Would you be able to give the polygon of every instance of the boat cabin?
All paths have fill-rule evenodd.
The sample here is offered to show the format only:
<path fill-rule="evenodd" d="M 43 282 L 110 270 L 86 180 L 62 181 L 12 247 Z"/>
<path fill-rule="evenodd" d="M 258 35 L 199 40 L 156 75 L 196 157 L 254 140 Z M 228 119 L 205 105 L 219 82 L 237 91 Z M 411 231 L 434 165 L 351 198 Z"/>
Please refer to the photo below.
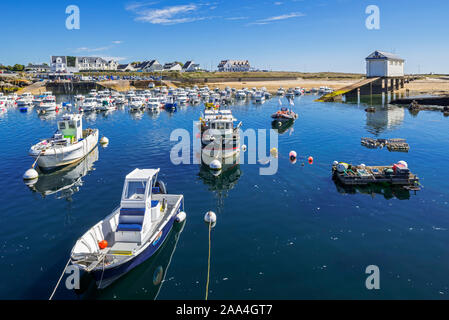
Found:
<path fill-rule="evenodd" d="M 115 235 L 115 242 L 133 242 L 140 243 L 151 229 L 152 224 L 158 221 L 163 214 L 162 205 L 161 201 L 152 200 L 153 193 L 159 193 L 156 187 L 157 177 L 160 169 L 136 169 L 126 176 L 121 200 L 119 220 Z"/>
<path fill-rule="evenodd" d="M 232 135 L 234 132 L 234 121 L 236 121 L 232 114 L 230 110 L 205 110 L 205 117 L 203 123 L 204 131 L 208 129 L 211 135 Z"/>
<path fill-rule="evenodd" d="M 78 114 L 74 114 L 72 115 L 67 115 L 62 118 L 62 120 L 58 121 L 58 129 L 60 137 L 66 139 L 70 139 L 70 143 L 74 143 L 78 141 L 83 138 L 82 116 Z"/>

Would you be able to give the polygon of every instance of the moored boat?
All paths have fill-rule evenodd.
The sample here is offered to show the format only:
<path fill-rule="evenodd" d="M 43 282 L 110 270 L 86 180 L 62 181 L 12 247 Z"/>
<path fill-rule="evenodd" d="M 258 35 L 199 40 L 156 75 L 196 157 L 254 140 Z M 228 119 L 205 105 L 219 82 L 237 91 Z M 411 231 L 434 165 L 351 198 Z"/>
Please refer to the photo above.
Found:
<path fill-rule="evenodd" d="M 209 158 L 223 159 L 235 156 L 240 153 L 240 134 L 239 130 L 242 124 L 241 122 L 237 125 L 233 124 L 238 120 L 233 117 L 231 110 L 207 109 L 204 114 L 204 118 L 200 118 L 200 125 L 202 148 L 202 153 Z"/>
<path fill-rule="evenodd" d="M 111 214 L 96 224 L 77 241 L 71 252 L 71 263 L 94 277 L 98 288 L 104 288 L 154 255 L 163 244 L 174 224 L 185 220 L 183 195 L 171 195 L 166 193 L 165 185 L 157 179 L 160 169 L 136 169 L 126 176 L 120 206 L 114 210 Z"/>
<path fill-rule="evenodd" d="M 36 159 L 38 167 L 44 170 L 51 170 L 74 163 L 82 159 L 89 154 L 92 149 L 98 144 L 99 133 L 98 129 L 87 129 L 83 130 L 82 123 L 82 116 L 78 114 L 70 114 L 64 116 L 58 123 L 58 130 L 51 138 L 44 140 L 30 148 L 29 155 Z"/>

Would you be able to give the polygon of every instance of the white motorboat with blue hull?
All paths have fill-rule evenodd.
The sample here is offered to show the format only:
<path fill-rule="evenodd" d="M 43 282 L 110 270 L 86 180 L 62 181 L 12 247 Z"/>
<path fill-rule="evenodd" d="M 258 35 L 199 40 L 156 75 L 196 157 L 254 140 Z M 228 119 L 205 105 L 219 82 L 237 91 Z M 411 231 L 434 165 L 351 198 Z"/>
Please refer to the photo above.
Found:
<path fill-rule="evenodd" d="M 162 245 L 176 221 L 182 222 L 185 218 L 182 195 L 166 195 L 164 184 L 157 180 L 158 170 L 146 169 L 142 170 L 136 169 L 126 177 L 120 206 L 110 215 L 95 225 L 76 242 L 71 254 L 71 262 L 82 270 L 91 274 L 95 278 L 98 288 L 104 288 L 120 277 L 151 257 Z"/>

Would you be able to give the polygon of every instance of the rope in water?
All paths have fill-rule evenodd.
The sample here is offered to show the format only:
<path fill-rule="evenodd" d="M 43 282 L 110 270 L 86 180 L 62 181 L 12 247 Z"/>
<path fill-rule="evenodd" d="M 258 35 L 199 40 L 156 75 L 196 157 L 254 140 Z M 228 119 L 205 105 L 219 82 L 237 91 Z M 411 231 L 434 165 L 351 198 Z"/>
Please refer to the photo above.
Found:
<path fill-rule="evenodd" d="M 59 279 L 56 286 L 53 291 L 49 299 L 50 300 L 52 300 L 53 297 L 62 279 L 69 264 L 70 264 L 71 259 L 70 257 Z"/>
<path fill-rule="evenodd" d="M 208 298 L 209 287 L 210 273 L 210 268 L 211 250 L 211 237 L 212 221 L 209 221 L 209 245 L 208 262 L 208 270 L 207 275 L 206 292 L 205 299 L 207 302 Z"/>

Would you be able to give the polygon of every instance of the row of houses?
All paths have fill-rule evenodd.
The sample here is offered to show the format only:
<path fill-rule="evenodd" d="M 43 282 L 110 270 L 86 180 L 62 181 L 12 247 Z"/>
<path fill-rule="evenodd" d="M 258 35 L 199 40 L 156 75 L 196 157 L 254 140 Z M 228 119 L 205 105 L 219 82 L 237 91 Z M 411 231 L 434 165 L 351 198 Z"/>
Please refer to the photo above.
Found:
<path fill-rule="evenodd" d="M 137 63 L 119 64 L 113 60 L 109 60 L 99 57 L 84 57 L 62 56 L 52 56 L 51 59 L 50 72 L 55 73 L 68 73 L 92 71 L 111 71 L 134 72 L 148 72 L 169 71 L 192 72 L 201 70 L 199 64 L 194 63 L 194 61 L 188 61 L 183 65 L 177 62 L 173 62 L 162 65 L 156 60 L 150 60 Z M 33 69 L 43 69 L 37 67 Z"/>
<path fill-rule="evenodd" d="M 182 65 L 177 62 L 166 63 L 163 65 L 156 60 L 143 61 L 145 62 L 136 63 L 122 64 L 118 66 L 117 70 L 127 72 L 150 72 L 169 71 L 192 72 L 197 71 L 201 71 L 199 64 L 194 63 L 194 61 L 188 61 Z"/>

